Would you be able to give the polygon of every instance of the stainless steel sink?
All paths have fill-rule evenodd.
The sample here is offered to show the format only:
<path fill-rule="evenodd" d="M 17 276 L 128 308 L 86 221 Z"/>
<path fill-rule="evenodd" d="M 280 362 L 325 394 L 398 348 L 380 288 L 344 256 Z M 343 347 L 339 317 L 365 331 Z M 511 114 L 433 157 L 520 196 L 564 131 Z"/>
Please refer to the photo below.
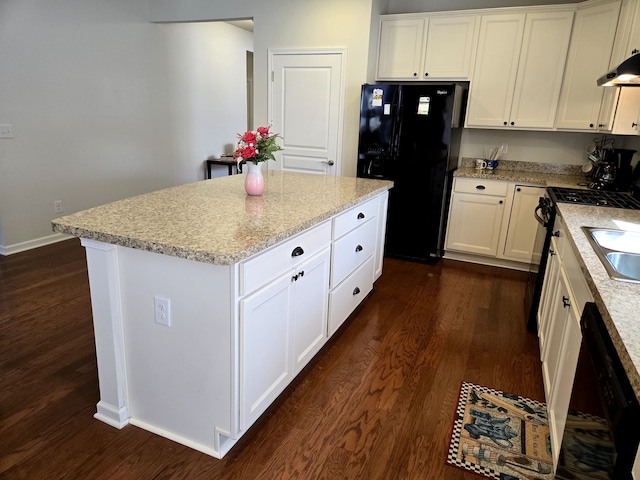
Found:
<path fill-rule="evenodd" d="M 615 280 L 630 282 L 635 283 L 640 283 L 640 232 L 610 229 L 604 229 L 589 227 L 581 227 L 586 236 L 610 277 Z"/>

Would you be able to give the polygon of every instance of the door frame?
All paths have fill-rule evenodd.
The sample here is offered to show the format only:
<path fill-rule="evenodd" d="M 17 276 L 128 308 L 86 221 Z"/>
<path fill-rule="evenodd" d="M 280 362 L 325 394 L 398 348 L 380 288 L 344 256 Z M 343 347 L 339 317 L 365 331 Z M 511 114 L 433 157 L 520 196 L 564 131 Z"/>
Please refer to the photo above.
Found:
<path fill-rule="evenodd" d="M 343 140 L 346 85 L 347 51 L 346 47 L 337 47 L 333 48 L 305 48 L 301 49 L 281 48 L 269 48 L 268 53 L 267 76 L 268 74 L 267 115 L 271 124 L 274 111 L 274 56 L 289 55 L 311 55 L 336 54 L 340 55 L 341 70 L 339 82 L 338 117 L 338 123 L 336 156 L 334 168 L 334 176 L 342 176 L 342 159 L 344 147 Z"/>

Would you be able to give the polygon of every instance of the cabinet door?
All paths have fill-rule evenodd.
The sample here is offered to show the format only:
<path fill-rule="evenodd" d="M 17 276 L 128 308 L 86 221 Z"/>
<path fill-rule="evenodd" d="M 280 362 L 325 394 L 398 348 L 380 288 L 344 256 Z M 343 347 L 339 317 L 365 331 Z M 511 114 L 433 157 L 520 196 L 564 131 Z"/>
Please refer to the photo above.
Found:
<path fill-rule="evenodd" d="M 560 12 L 544 12 L 527 14 L 513 101 L 508 125 L 520 128 L 553 128 L 567 55 L 574 14 L 573 10 Z"/>
<path fill-rule="evenodd" d="M 433 80 L 437 79 L 466 80 L 470 78 L 474 51 L 476 42 L 477 22 L 478 17 L 474 15 L 461 16 L 431 17 L 428 21 L 425 59 L 423 73 L 424 79 Z"/>
<path fill-rule="evenodd" d="M 559 258 L 557 254 L 557 246 L 554 238 L 552 238 L 548 256 L 546 269 L 539 307 L 537 316 L 538 320 L 538 329 L 540 352 L 541 360 L 543 359 L 547 346 L 546 340 L 548 332 L 549 320 L 555 292 L 557 285 L 559 270 Z"/>
<path fill-rule="evenodd" d="M 481 19 L 478 49 L 470 92 L 467 116 L 467 126 L 489 126 L 494 127 L 505 126 L 508 122 L 515 85 L 519 55 L 521 47 L 525 21 L 525 14 L 495 14 L 483 15 Z"/>
<path fill-rule="evenodd" d="M 547 329 L 546 347 L 542 358 L 543 381 L 547 400 L 551 399 L 556 385 L 556 378 L 562 346 L 563 338 L 563 334 L 571 306 L 571 300 L 569 284 L 565 274 L 564 269 L 560 266 L 556 287 L 553 293 L 549 321 Z"/>
<path fill-rule="evenodd" d="M 330 258 L 329 249 L 326 250 L 297 268 L 293 277 L 293 310 L 292 321 L 293 343 L 294 373 L 298 373 L 323 345 L 327 337 L 328 305 L 329 267 Z"/>
<path fill-rule="evenodd" d="M 533 214 L 541 196 L 544 196 L 545 187 L 515 186 L 511 210 L 505 244 L 503 253 L 504 257 L 518 261 L 531 262 L 533 255 L 533 251 L 538 225 Z"/>
<path fill-rule="evenodd" d="M 378 55 L 377 79 L 399 79 L 420 78 L 421 65 L 423 54 L 425 18 L 407 18 L 403 19 L 381 19 Z"/>
<path fill-rule="evenodd" d="M 446 244 L 446 249 L 492 256 L 496 256 L 498 248 L 504 205 L 504 197 L 499 197 L 487 195 L 479 195 L 460 193 L 453 193 Z"/>
<path fill-rule="evenodd" d="M 592 6 L 582 7 L 578 4 L 561 93 L 556 124 L 556 128 L 578 131 L 596 131 L 598 127 L 598 120 L 605 89 L 596 85 L 596 79 L 608 70 L 610 61 L 620 8 L 620 1 Z"/>
<path fill-rule="evenodd" d="M 293 272 L 290 272 L 242 300 L 240 306 L 240 429 L 247 429 L 284 389 L 293 377 L 293 363 L 291 359 L 291 320 L 293 283 L 292 278 Z"/>
<path fill-rule="evenodd" d="M 624 135 L 638 135 L 640 131 L 638 124 L 640 117 L 640 88 L 620 88 L 618 102 L 616 110 L 612 133 Z"/>
<path fill-rule="evenodd" d="M 582 340 L 582 334 L 580 328 L 580 322 L 575 308 L 570 307 L 566 320 L 558 360 L 557 373 L 552 393 L 547 405 L 551 442 L 553 462 L 556 466 L 567 416 L 576 369 Z"/>

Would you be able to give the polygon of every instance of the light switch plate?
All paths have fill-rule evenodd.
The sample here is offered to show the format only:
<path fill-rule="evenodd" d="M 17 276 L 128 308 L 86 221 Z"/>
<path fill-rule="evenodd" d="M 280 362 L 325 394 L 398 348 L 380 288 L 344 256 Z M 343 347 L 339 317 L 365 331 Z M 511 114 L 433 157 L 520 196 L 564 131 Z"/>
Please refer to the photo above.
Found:
<path fill-rule="evenodd" d="M 11 124 L 0 124 L 0 138 L 9 139 L 14 138 Z"/>

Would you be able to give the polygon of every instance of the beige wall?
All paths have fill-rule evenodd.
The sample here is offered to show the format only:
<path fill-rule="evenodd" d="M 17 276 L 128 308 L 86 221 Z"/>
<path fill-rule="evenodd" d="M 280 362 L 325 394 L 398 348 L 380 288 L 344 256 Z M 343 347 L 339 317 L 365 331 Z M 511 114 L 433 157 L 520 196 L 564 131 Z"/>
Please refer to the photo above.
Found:
<path fill-rule="evenodd" d="M 203 162 L 208 155 L 223 153 L 226 143 L 235 141 L 235 134 L 246 127 L 245 54 L 253 46 L 251 33 L 225 24 L 158 25 L 149 22 L 147 0 L 56 0 L 2 0 L 0 7 L 0 123 L 13 124 L 15 139 L 0 139 L 0 254 L 11 253 L 54 241 L 60 237 L 52 234 L 50 222 L 55 216 L 53 201 L 62 200 L 65 214 L 134 195 L 203 178 Z"/>
<path fill-rule="evenodd" d="M 366 82 L 370 52 L 370 31 L 372 20 L 372 0 L 272 0 L 267 2 L 254 0 L 231 2 L 223 0 L 184 0 L 177 2 L 170 0 L 150 0 L 151 21 L 195 21 L 221 19 L 254 18 L 254 68 L 255 126 L 269 121 L 267 109 L 268 63 L 268 49 L 299 49 L 346 48 L 347 63 L 342 162 L 341 175 L 355 176 L 356 168 L 360 86 Z M 377 8 L 381 9 L 383 1 L 376 1 Z M 375 15 L 376 23 L 378 11 Z"/>

